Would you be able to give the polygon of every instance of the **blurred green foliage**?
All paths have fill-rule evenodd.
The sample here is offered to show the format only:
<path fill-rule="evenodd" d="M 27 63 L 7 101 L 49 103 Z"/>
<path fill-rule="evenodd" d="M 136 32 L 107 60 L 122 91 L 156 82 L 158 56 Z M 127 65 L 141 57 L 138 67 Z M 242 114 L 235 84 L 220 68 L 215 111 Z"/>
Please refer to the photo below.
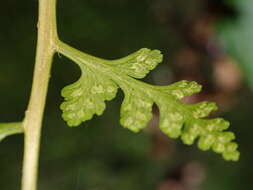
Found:
<path fill-rule="evenodd" d="M 239 14 L 238 18 L 234 21 L 228 20 L 222 21 L 219 25 L 219 33 L 221 40 L 221 42 L 225 48 L 229 53 L 231 55 L 237 58 L 245 74 L 245 76 L 249 83 L 252 88 L 253 86 L 253 63 L 252 65 L 253 55 L 252 51 L 253 47 L 253 1 L 249 0 L 242 1 L 228 1 L 238 10 Z"/>
<path fill-rule="evenodd" d="M 97 117 L 78 128 L 68 128 L 61 118 L 61 113 L 58 108 L 61 102 L 60 91 L 63 87 L 79 78 L 80 72 L 77 67 L 68 60 L 60 56 L 56 56 L 54 63 L 45 114 L 41 153 L 39 189 L 44 190 L 140 190 L 156 190 L 159 183 L 179 165 L 194 160 L 201 163 L 206 169 L 206 177 L 200 190 L 236 190 L 253 188 L 252 179 L 253 175 L 251 146 L 253 132 L 251 127 L 253 108 L 253 97 L 246 88 L 238 96 L 239 104 L 223 116 L 232 122 L 232 129 L 237 135 L 242 155 L 239 163 L 227 163 L 211 152 L 200 152 L 194 147 L 187 147 L 178 142 L 174 151 L 168 151 L 163 159 L 156 159 L 150 154 L 153 146 L 153 136 L 145 131 L 136 135 L 121 127 L 118 123 L 120 102 L 122 101 L 122 94 L 115 100 L 107 104 L 107 109 L 103 117 Z M 179 48 L 185 45 L 177 31 L 157 22 L 152 8 L 154 1 L 150 0 L 109 0 L 105 1 L 93 0 L 84 0 L 68 1 L 59 1 L 58 12 L 60 38 L 80 49 L 100 57 L 109 58 L 116 58 L 121 57 L 142 47 L 154 48 L 162 50 L 166 61 L 160 65 L 157 72 L 166 70 L 170 73 L 168 61 L 172 62 L 173 57 Z M 1 108 L 0 121 L 12 121 L 21 120 L 28 101 L 30 91 L 36 41 L 37 1 L 17 1 L 11 0 L 1 2 L 0 11 L 0 21 L 1 25 L 0 36 L 0 104 Z M 0 189 L 5 190 L 19 190 L 22 163 L 23 143 L 22 134 L 5 139 L 0 145 Z M 191 2 L 179 1 L 178 12 L 182 13 L 189 8 L 189 5 L 201 5 L 197 0 Z M 238 45 L 243 50 L 250 52 L 250 48 Z M 152 74 L 146 79 L 153 82 Z M 251 66 L 247 62 L 247 68 Z"/>

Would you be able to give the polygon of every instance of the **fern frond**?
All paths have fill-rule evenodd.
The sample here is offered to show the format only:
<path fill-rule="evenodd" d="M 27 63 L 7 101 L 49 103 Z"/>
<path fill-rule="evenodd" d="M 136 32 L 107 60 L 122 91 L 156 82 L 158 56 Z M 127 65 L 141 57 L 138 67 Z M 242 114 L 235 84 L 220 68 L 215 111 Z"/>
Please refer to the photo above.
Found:
<path fill-rule="evenodd" d="M 111 61 L 97 58 L 86 54 L 67 45 L 61 42 L 59 45 L 59 52 L 66 56 L 78 64 L 82 72 L 80 79 L 76 82 L 66 87 L 62 91 L 62 95 L 65 100 L 61 107 L 63 113 L 63 117 L 69 126 L 77 126 L 83 122 L 92 118 L 94 114 L 101 115 L 105 109 L 105 101 L 113 99 L 116 95 L 118 88 L 122 89 L 125 95 L 121 108 L 120 124 L 134 132 L 138 132 L 147 126 L 148 122 L 152 119 L 152 106 L 156 103 L 160 112 L 160 121 L 159 126 L 161 130 L 171 138 L 181 138 L 184 144 L 191 145 L 198 138 L 198 147 L 203 150 L 211 149 L 215 152 L 222 154 L 224 159 L 235 161 L 239 159 L 239 153 L 237 150 L 237 144 L 231 141 L 235 138 L 233 133 L 223 131 L 228 128 L 229 124 L 228 122 L 220 118 L 208 120 L 203 119 L 218 108 L 216 104 L 211 102 L 202 102 L 190 105 L 185 104 L 180 101 L 182 98 L 201 91 L 201 86 L 195 82 L 182 81 L 166 86 L 160 86 L 150 85 L 135 79 L 143 78 L 151 70 L 162 61 L 162 56 L 158 50 L 151 50 L 144 48 L 124 58 Z"/>

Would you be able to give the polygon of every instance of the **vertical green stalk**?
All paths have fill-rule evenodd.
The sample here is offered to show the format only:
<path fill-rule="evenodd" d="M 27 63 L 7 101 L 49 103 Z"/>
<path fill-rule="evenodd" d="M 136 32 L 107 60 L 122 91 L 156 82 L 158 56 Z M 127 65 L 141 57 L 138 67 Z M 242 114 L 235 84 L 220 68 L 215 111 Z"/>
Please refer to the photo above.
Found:
<path fill-rule="evenodd" d="M 56 0 L 39 0 L 39 15 L 38 26 L 37 48 L 35 64 L 33 82 L 31 95 L 23 126 L 24 126 L 25 141 L 24 146 L 25 147 L 24 154 L 23 167 L 22 186 L 22 190 L 36 190 L 37 182 L 39 153 L 40 147 L 40 140 L 42 123 L 44 110 L 48 88 L 51 67 L 53 56 L 55 52 L 54 47 L 55 41 L 57 41 L 56 16 Z"/>

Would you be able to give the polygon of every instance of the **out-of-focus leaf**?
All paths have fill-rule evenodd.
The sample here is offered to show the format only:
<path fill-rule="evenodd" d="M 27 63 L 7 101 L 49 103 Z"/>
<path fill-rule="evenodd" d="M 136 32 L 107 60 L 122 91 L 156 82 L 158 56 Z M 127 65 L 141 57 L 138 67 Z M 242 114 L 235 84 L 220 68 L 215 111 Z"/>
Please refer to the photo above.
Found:
<path fill-rule="evenodd" d="M 218 30 L 219 36 L 223 45 L 230 55 L 236 57 L 244 72 L 248 81 L 253 89 L 253 66 L 252 62 L 253 58 L 253 6 L 253 0 L 245 0 L 241 1 L 233 1 L 232 3 L 236 8 L 239 12 L 239 18 L 235 22 L 231 22 L 231 20 L 226 21 L 219 24 Z"/>

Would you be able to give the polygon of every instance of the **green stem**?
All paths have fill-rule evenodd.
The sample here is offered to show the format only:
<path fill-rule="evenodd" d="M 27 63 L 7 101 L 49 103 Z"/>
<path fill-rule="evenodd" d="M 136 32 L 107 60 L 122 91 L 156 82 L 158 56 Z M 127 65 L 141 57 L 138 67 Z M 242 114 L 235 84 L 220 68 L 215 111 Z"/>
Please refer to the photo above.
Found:
<path fill-rule="evenodd" d="M 37 183 L 38 163 L 40 144 L 40 140 L 42 123 L 44 110 L 48 88 L 52 59 L 55 52 L 54 47 L 55 41 L 57 40 L 56 17 L 56 0 L 39 0 L 39 12 L 38 29 L 37 48 L 35 64 L 33 82 L 31 95 L 28 107 L 24 121 L 24 125 L 25 141 L 24 145 L 25 147 L 24 154 L 23 167 L 22 186 L 22 190 L 36 190 Z"/>
<path fill-rule="evenodd" d="M 23 123 L 21 122 L 12 122 L 10 123 L 0 123 L 0 141 L 4 139 L 6 137 L 10 135 L 23 133 L 24 132 L 23 127 Z"/>

